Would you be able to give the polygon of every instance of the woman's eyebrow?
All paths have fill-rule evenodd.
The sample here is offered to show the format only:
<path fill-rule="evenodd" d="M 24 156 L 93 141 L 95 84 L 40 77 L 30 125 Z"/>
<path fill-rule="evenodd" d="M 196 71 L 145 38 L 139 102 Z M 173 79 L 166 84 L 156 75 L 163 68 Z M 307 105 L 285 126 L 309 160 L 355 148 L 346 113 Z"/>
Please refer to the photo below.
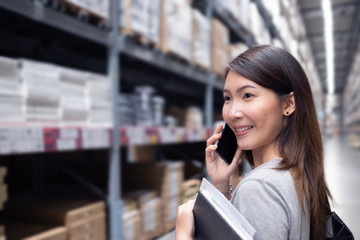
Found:
<path fill-rule="evenodd" d="M 254 89 L 257 87 L 250 85 L 247 85 L 243 86 L 237 89 L 236 92 L 240 92 L 247 88 L 254 88 Z M 223 92 L 231 92 L 227 89 L 223 89 Z"/>

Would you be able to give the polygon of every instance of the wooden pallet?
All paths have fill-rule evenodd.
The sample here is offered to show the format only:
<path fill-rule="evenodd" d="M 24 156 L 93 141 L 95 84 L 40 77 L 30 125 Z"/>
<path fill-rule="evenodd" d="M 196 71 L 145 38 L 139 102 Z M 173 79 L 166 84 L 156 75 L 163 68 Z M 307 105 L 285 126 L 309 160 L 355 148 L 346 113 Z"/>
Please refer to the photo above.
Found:
<path fill-rule="evenodd" d="M 109 22 L 108 18 L 105 17 L 100 15 L 101 14 L 96 13 L 90 9 L 87 9 L 81 6 L 79 6 L 72 2 L 68 0 L 51 0 L 53 1 L 57 1 L 65 6 L 67 14 L 68 13 L 74 16 L 80 20 L 80 21 L 89 22 L 97 25 L 102 28 L 109 28 Z"/>
<path fill-rule="evenodd" d="M 121 34 L 124 34 L 132 37 L 139 43 L 145 45 L 149 46 L 148 47 L 157 49 L 158 48 L 158 44 L 149 39 L 148 37 L 144 36 L 141 34 L 132 30 L 133 29 L 125 28 L 121 28 L 120 31 Z"/>

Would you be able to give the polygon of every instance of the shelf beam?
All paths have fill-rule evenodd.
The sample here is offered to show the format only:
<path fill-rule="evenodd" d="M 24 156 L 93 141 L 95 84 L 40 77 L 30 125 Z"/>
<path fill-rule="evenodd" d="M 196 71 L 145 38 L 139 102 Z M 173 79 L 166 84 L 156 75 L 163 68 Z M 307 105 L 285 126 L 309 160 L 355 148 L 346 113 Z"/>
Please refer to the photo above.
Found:
<path fill-rule="evenodd" d="M 6 9 L 10 11 L 31 19 L 38 22 L 72 34 L 106 46 L 108 45 L 108 33 L 93 25 L 86 23 L 82 22 L 74 17 L 58 11 L 54 10 L 43 5 L 39 1 L 19 0 L 0 0 L 0 8 Z"/>

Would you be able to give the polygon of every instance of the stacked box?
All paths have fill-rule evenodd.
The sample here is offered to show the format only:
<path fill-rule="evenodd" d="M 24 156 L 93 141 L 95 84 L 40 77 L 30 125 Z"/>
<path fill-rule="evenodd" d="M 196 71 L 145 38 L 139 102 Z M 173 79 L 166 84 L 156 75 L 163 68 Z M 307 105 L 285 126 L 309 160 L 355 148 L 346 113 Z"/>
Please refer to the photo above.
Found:
<path fill-rule="evenodd" d="M 250 25 L 250 4 L 251 0 L 239 0 L 238 7 L 238 11 L 239 11 L 237 16 L 238 16 L 239 23 L 243 26 L 249 31 L 251 32 L 251 29 L 249 29 Z"/>
<path fill-rule="evenodd" d="M 85 93 L 89 113 L 88 116 L 88 123 L 91 125 L 97 125 L 112 126 L 111 101 L 111 86 L 109 78 L 107 76 L 98 74 L 91 73 L 89 75 L 86 87 L 86 95 Z"/>
<path fill-rule="evenodd" d="M 222 1 L 220 2 L 235 19 L 237 18 L 238 14 L 239 5 L 238 0 L 229 0 L 225 1 Z"/>
<path fill-rule="evenodd" d="M 76 240 L 80 239 L 97 240 L 106 240 L 106 222 L 105 203 L 102 201 L 95 202 L 79 199 L 75 200 L 63 200 L 36 202 L 31 201 L 26 203 L 14 205 L 7 207 L 7 213 L 12 219 L 48 225 L 59 225 L 65 227 L 67 231 L 67 240 Z"/>
<path fill-rule="evenodd" d="M 210 69 L 210 27 L 211 27 L 209 22 L 207 19 L 199 10 L 193 9 L 192 12 L 192 64 L 197 65 L 205 69 Z"/>
<path fill-rule="evenodd" d="M 159 44 L 160 34 L 160 0 L 122 0 L 120 8 L 120 17 L 119 19 L 121 32 L 139 35 L 144 37 L 148 40 L 155 44 Z"/>
<path fill-rule="evenodd" d="M 6 202 L 8 198 L 7 185 L 6 185 L 4 180 L 7 173 L 7 168 L 5 167 L 0 167 L 0 210 L 2 210 L 5 202 Z"/>
<path fill-rule="evenodd" d="M 256 3 L 251 1 L 250 6 L 250 28 L 253 33 L 255 38 L 259 44 L 271 44 L 271 36 L 268 29 L 266 28 L 264 20 L 259 11 Z"/>
<path fill-rule="evenodd" d="M 6 237 L 10 240 L 14 239 L 18 240 L 67 240 L 67 231 L 65 227 L 61 226 L 51 226 L 38 224 L 34 223 L 16 222 L 6 222 Z"/>
<path fill-rule="evenodd" d="M 173 228 L 175 225 L 176 214 L 177 208 L 181 201 L 182 187 L 184 171 L 184 162 L 180 161 L 165 161 L 153 164 L 136 164 L 128 165 L 124 174 L 125 182 L 135 189 L 152 189 L 158 191 L 162 201 L 163 217 L 162 215 L 163 223 L 163 231 L 166 232 Z"/>
<path fill-rule="evenodd" d="M 88 111 L 85 100 L 85 95 L 86 83 L 89 73 L 77 70 L 69 69 L 70 68 L 59 67 L 60 98 L 60 117 L 62 122 L 66 124 L 85 124 L 88 116 Z"/>
<path fill-rule="evenodd" d="M 22 86 L 18 67 L 19 63 L 18 60 L 2 57 L 0 57 L 0 122 L 25 122 L 24 107 L 22 93 Z"/>
<path fill-rule="evenodd" d="M 160 235 L 162 232 L 162 205 L 161 198 L 157 197 L 157 192 L 153 190 L 138 190 L 136 191 L 130 192 L 127 196 L 135 200 L 137 204 L 138 209 L 140 210 L 141 220 L 141 235 L 140 240 L 148 240 Z"/>
<path fill-rule="evenodd" d="M 59 80 L 59 69 L 55 65 L 22 59 L 20 62 L 21 65 L 20 70 L 20 75 L 24 85 L 25 111 L 26 120 L 34 122 L 58 122 L 60 118 L 59 103 L 60 103 Z"/>
<path fill-rule="evenodd" d="M 131 199 L 126 199 L 123 201 L 122 212 L 122 231 L 124 239 L 125 240 L 139 240 L 141 236 L 142 232 L 141 219 L 141 215 L 139 209 L 138 209 L 135 201 Z"/>
<path fill-rule="evenodd" d="M 190 62 L 191 60 L 192 41 L 191 32 L 191 26 L 192 22 L 191 17 L 191 8 L 187 0 L 163 0 L 161 8 L 161 37 L 160 41 L 161 45 L 161 50 L 165 52 L 169 52 L 174 54 Z"/>
<path fill-rule="evenodd" d="M 96 16 L 104 20 L 108 20 L 109 18 L 109 0 L 60 0 L 60 2 L 62 2 L 69 7 L 71 7 L 80 8 L 76 11 L 81 11 L 81 10 L 85 11 L 85 12 Z"/>
<path fill-rule="evenodd" d="M 229 50 L 230 48 L 230 53 L 229 53 L 231 61 L 232 60 L 236 58 L 236 57 L 245 51 L 249 48 L 246 44 L 242 43 L 238 43 L 234 44 L 231 44 Z"/>
<path fill-rule="evenodd" d="M 5 240 L 6 239 L 5 234 L 5 226 L 4 225 L 0 225 L 0 240 Z"/>
<path fill-rule="evenodd" d="M 183 193 L 182 196 L 182 203 L 184 203 L 188 201 L 188 200 L 195 199 L 196 197 L 201 184 L 201 180 L 197 179 L 191 179 L 184 182 L 182 188 Z"/>
<path fill-rule="evenodd" d="M 211 22 L 212 26 L 212 57 L 213 61 L 212 66 L 212 72 L 219 75 L 222 75 L 225 67 L 228 63 L 230 59 L 229 56 L 228 45 L 229 47 L 229 31 L 225 25 L 218 20 L 213 18 Z"/>

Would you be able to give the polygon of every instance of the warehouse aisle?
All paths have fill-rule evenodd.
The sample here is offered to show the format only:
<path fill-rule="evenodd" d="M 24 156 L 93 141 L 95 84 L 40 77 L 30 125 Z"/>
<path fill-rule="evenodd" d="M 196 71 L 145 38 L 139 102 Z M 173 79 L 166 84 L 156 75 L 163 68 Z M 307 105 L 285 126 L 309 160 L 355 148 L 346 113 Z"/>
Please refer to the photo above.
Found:
<path fill-rule="evenodd" d="M 324 139 L 325 164 L 326 178 L 331 192 L 332 192 L 335 202 L 334 209 L 349 227 L 353 232 L 355 239 L 360 239 L 360 160 L 360 150 L 351 149 L 348 145 L 346 139 Z"/>

